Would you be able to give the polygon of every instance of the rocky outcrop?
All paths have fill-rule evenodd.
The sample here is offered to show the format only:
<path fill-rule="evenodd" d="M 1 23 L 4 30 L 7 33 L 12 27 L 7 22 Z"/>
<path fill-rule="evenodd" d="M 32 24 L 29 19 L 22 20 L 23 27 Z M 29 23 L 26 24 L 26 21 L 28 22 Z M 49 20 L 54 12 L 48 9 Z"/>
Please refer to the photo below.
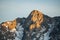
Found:
<path fill-rule="evenodd" d="M 50 28 L 52 31 L 53 27 L 54 29 L 55 20 L 52 18 L 48 16 L 43 14 L 43 13 L 36 10 L 33 10 L 27 18 L 25 22 L 24 23 L 23 28 L 24 26 L 24 35 L 22 39 L 23 40 L 41 40 L 40 38 L 43 36 L 45 35 L 44 34 L 49 31 Z M 42 40 L 45 40 L 44 39 L 44 37 L 43 38 Z M 52 29 L 51 29 L 51 28 L 52 28 Z"/>
<path fill-rule="evenodd" d="M 3 22 L 0 24 L 0 40 L 14 40 L 12 39 L 16 40 L 17 38 L 15 38 L 19 35 L 16 35 L 22 33 L 23 36 L 23 29 L 21 25 L 23 25 L 23 24 L 25 20 L 25 18 L 16 18 L 15 20 Z M 19 40 L 21 39 L 19 38 L 23 39 L 20 37 L 18 37 Z"/>

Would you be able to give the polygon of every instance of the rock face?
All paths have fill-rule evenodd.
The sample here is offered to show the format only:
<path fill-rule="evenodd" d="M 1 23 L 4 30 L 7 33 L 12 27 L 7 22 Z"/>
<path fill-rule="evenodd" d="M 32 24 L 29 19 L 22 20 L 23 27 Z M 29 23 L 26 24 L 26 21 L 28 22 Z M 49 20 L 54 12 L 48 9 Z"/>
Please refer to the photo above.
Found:
<path fill-rule="evenodd" d="M 45 34 L 48 33 L 47 36 L 48 34 L 49 39 L 46 39 L 49 40 L 60 40 L 60 26 L 59 28 L 60 24 L 60 17 L 52 17 L 52 18 L 48 16 L 37 10 L 33 10 L 29 15 L 27 18 L 16 18 L 15 20 L 11 21 L 2 22 L 0 25 L 0 40 L 46 40 L 45 38 L 46 37 Z"/>
<path fill-rule="evenodd" d="M 51 37 L 50 40 L 60 40 L 60 17 L 55 17 L 52 19 L 55 19 L 55 26 L 51 32 L 49 36 Z"/>
<path fill-rule="evenodd" d="M 22 39 L 23 40 L 44 40 L 44 38 L 44 37 L 43 37 L 45 33 L 48 31 L 49 31 L 50 27 L 51 28 L 53 29 L 54 28 L 55 20 L 48 16 L 43 14 L 43 13 L 36 10 L 33 10 L 30 14 L 26 19 L 26 21 L 25 21 L 23 26 L 24 28 L 24 35 Z M 40 39 L 42 36 L 43 38 L 43 39 Z M 54 22 L 53 23 L 53 21 L 54 21 Z"/>
<path fill-rule="evenodd" d="M 21 25 L 23 25 L 23 24 L 25 20 L 25 18 L 16 18 L 15 20 L 11 21 L 2 22 L 0 25 L 0 40 L 21 40 L 23 35 L 23 29 Z M 21 36 L 21 37 L 20 38 L 20 36 Z"/>

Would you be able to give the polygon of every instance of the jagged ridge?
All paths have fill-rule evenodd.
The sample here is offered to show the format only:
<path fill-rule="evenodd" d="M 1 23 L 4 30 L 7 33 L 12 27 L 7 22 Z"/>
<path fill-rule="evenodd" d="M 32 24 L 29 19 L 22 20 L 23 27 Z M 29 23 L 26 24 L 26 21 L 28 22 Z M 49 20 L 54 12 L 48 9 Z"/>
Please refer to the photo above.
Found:
<path fill-rule="evenodd" d="M 48 16 L 37 10 L 33 10 L 27 18 L 16 18 L 15 20 L 11 21 L 2 22 L 0 25 L 0 40 L 9 40 L 7 39 L 11 40 L 9 39 L 14 40 L 12 39 L 16 40 L 44 40 L 45 35 L 44 34 L 48 32 L 49 32 L 49 35 L 47 35 L 51 37 L 50 38 L 49 40 L 57 40 L 55 39 L 60 40 L 60 36 L 58 36 L 58 39 L 56 35 L 60 35 L 60 31 L 59 33 L 60 29 L 60 26 L 59 28 L 60 24 L 60 17 L 52 17 L 52 18 Z M 58 29 L 58 30 L 57 31 L 57 29 Z M 6 32 L 6 33 L 5 34 L 5 32 Z M 4 34 L 3 35 L 3 33 L 4 33 Z M 21 35 L 21 33 L 22 33 L 22 34 Z M 53 34 L 54 34 L 54 35 L 53 36 Z M 7 35 L 8 35 L 8 36 L 7 37 Z M 9 35 L 10 35 L 10 36 L 9 37 Z M 18 37 L 18 35 L 19 35 L 19 36 Z M 41 38 L 42 38 L 43 39 L 41 39 Z"/>

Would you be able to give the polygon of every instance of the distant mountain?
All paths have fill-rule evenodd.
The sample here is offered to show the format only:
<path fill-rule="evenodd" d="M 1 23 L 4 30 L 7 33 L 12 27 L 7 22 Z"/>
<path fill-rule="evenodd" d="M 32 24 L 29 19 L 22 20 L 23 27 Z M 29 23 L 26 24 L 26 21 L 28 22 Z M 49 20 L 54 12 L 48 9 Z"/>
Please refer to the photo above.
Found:
<path fill-rule="evenodd" d="M 60 16 L 54 17 L 50 17 L 37 10 L 33 10 L 29 15 L 27 18 L 17 18 L 11 21 L 2 22 L 0 25 L 0 40 L 60 40 L 60 26 L 59 28 L 60 24 Z M 48 37 L 47 38 L 47 36 L 48 36 Z"/>

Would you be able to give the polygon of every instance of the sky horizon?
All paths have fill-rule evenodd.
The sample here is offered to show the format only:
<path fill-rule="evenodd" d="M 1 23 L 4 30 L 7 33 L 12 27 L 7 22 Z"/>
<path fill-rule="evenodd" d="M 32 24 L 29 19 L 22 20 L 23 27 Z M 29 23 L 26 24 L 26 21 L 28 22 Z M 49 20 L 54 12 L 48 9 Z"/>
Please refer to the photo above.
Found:
<path fill-rule="evenodd" d="M 8 20 L 13 20 L 18 17 L 22 17 L 20 18 L 25 17 L 27 17 L 30 13 L 32 10 L 38 10 L 42 12 L 42 13 L 51 17 L 58 16 L 60 16 L 60 0 L 0 0 L 0 23 Z"/>

